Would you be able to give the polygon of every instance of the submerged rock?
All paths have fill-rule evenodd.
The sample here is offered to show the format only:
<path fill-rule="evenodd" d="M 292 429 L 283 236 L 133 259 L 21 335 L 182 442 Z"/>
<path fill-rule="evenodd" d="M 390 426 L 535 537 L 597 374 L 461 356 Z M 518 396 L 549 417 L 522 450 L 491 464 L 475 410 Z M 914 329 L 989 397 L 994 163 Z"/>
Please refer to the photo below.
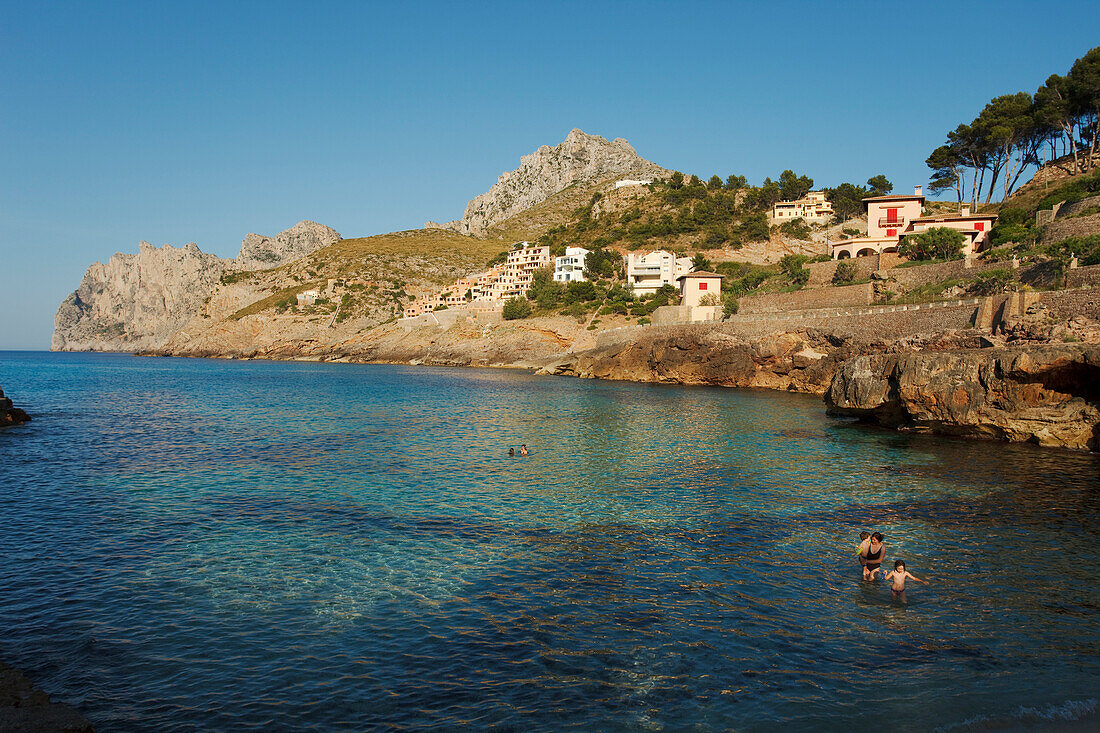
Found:
<path fill-rule="evenodd" d="M 843 364 L 831 381 L 825 400 L 831 414 L 853 416 L 885 426 L 913 431 L 1034 443 L 1047 446 L 1097 450 L 1100 446 L 1100 346 L 1067 344 L 944 352 L 917 351 L 859 356 Z"/>
<path fill-rule="evenodd" d="M 93 733 L 92 724 L 71 707 L 51 701 L 45 692 L 35 689 L 26 677 L 15 669 L 0 662 L 0 731 L 18 731 L 26 733 Z"/>

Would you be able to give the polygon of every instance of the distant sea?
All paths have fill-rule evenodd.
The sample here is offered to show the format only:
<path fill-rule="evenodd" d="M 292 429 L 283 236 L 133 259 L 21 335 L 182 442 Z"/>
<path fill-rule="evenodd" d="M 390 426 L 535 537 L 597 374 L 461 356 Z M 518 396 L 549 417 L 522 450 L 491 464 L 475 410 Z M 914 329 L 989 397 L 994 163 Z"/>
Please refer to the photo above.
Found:
<path fill-rule="evenodd" d="M 0 655 L 58 700 L 77 706 L 102 731 L 359 730 L 682 731 L 930 731 L 1086 729 L 1100 725 L 1100 458 L 1084 453 L 906 435 L 827 418 L 818 398 L 770 392 L 588 381 L 495 370 L 0 352 L 0 384 L 34 421 L 0 433 Z M 885 533 L 889 564 L 898 557 L 930 585 L 911 584 L 907 606 L 894 602 L 885 584 L 861 582 L 854 548 L 863 529 Z M 509 457 L 524 442 L 531 455 Z"/>

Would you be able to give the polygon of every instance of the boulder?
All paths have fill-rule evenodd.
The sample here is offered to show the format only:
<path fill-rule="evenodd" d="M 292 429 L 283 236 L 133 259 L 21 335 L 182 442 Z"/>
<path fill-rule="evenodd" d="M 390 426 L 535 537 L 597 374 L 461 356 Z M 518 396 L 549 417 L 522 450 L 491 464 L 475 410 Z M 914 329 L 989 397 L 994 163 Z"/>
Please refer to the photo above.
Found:
<path fill-rule="evenodd" d="M 853 416 L 885 426 L 911 431 L 1030 442 L 1045 446 L 1097 450 L 1100 431 L 1100 347 L 1083 343 L 938 352 L 920 351 L 864 355 L 851 359 L 836 372 L 824 397 L 830 414 Z"/>

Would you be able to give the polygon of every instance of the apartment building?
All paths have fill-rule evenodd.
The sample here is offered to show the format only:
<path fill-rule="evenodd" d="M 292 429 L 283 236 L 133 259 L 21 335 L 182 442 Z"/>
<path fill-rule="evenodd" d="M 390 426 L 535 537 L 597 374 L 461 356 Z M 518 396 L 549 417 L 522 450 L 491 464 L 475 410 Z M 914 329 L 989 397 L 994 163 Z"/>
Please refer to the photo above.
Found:
<path fill-rule="evenodd" d="M 658 250 L 641 255 L 629 253 L 627 259 L 627 283 L 635 295 L 653 294 L 664 285 L 675 286 L 677 278 L 690 272 L 692 268 L 691 259 L 686 257 L 678 258 L 672 253 L 662 250 Z"/>
<path fill-rule="evenodd" d="M 778 222 L 787 221 L 800 218 L 809 223 L 818 223 L 823 224 L 829 221 L 834 215 L 832 204 L 826 198 L 824 191 L 812 191 L 807 193 L 805 197 L 792 201 L 782 201 L 773 205 L 772 218 Z"/>

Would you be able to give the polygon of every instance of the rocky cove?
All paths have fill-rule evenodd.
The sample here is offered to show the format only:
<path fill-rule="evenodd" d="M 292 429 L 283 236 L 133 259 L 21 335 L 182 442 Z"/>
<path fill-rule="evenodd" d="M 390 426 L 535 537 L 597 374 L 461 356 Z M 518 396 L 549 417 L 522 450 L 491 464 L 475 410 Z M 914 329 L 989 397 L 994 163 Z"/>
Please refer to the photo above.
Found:
<path fill-rule="evenodd" d="M 1100 445 L 1100 345 L 1079 343 L 995 345 L 979 329 L 961 329 L 878 341 L 828 329 L 798 328 L 751 337 L 730 323 L 634 328 L 597 335 L 570 318 L 544 318 L 487 325 L 461 322 L 447 328 L 404 328 L 392 323 L 330 343 L 305 340 L 236 349 L 196 347 L 141 352 L 150 355 L 514 368 L 552 375 L 614 380 L 766 389 L 821 395 L 830 414 L 854 418 L 888 428 L 972 438 L 1034 443 L 1042 446 L 1096 450 Z"/>

